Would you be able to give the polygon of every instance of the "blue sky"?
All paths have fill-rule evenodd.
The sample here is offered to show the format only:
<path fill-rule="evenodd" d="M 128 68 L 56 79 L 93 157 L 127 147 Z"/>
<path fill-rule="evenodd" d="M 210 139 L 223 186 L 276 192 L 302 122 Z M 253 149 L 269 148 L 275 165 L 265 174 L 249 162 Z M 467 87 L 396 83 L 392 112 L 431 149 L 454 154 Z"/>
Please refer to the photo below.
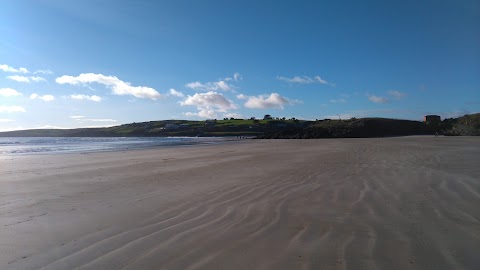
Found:
<path fill-rule="evenodd" d="M 192 1 L 93 0 L 75 1 L 51 0 L 3 0 L 0 9 L 0 130 L 52 127 L 66 128 L 115 125 L 124 123 L 168 119 L 196 119 L 234 117 L 261 117 L 265 114 L 306 119 L 373 116 L 420 120 L 424 114 L 438 114 L 449 117 L 480 111 L 480 2 L 468 0 L 452 1 L 253 1 Z"/>

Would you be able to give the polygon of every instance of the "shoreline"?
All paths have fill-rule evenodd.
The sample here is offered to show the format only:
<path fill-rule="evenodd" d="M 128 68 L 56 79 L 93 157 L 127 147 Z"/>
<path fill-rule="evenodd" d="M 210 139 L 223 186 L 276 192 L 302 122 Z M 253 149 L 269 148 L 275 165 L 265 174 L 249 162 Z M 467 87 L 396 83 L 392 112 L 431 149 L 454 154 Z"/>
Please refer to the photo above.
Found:
<path fill-rule="evenodd" d="M 134 150 L 159 149 L 169 147 L 174 147 L 202 145 L 210 145 L 235 142 L 242 139 L 238 139 L 225 137 L 203 137 L 199 138 L 195 137 L 155 137 L 153 142 L 151 137 L 104 137 L 100 138 L 82 137 L 42 137 L 37 139 L 47 139 L 53 142 L 46 142 L 34 143 L 28 142 L 19 142 L 2 144 L 2 139 L 14 141 L 16 139 L 20 140 L 33 141 L 38 138 L 26 137 L 6 137 L 0 139 L 0 156 L 33 155 L 50 155 L 77 154 L 104 152 L 116 152 Z M 108 143 L 122 143 L 115 146 L 111 145 L 96 145 L 99 141 L 82 141 L 82 139 L 104 140 Z M 71 140 L 72 138 L 80 141 L 69 141 L 66 145 L 62 143 L 57 143 L 56 140 Z M 162 141 L 162 139 L 180 139 L 180 142 L 171 142 L 166 140 Z M 22 148 L 17 147 L 29 147 L 33 148 L 22 152 Z M 124 141 L 107 141 L 112 139 L 127 139 Z M 131 139 L 145 140 L 144 142 L 137 143 Z M 19 149 L 9 149 L 9 147 L 16 147 Z M 54 150 L 44 150 L 49 147 Z M 76 147 L 85 147 L 83 148 L 74 148 Z M 2 145 L 4 152 L 2 152 Z"/>

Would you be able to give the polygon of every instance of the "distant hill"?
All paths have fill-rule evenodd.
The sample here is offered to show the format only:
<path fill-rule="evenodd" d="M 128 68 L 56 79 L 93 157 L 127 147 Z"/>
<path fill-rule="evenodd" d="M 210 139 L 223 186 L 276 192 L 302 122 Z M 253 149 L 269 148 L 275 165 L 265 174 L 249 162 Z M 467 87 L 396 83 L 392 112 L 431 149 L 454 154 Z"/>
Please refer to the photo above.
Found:
<path fill-rule="evenodd" d="M 191 137 L 200 136 L 257 136 L 273 130 L 302 127 L 310 121 L 290 120 L 262 120 L 226 119 L 224 120 L 190 121 L 186 120 L 171 120 L 155 121 L 125 124 L 118 126 L 102 128 L 57 129 L 37 129 L 13 131 L 0 133 L 0 137 L 155 137 L 178 136 L 187 136 Z"/>
<path fill-rule="evenodd" d="M 454 136 L 480 136 L 480 113 L 447 119 L 441 122 L 428 125 L 419 121 L 378 118 L 366 118 L 343 120 L 326 120 L 309 121 L 294 119 L 270 119 L 266 120 L 242 119 L 209 120 L 203 121 L 175 120 L 168 120 L 125 124 L 119 126 L 100 128 L 58 129 L 38 129 L 4 132 L 0 132 L 0 137 L 155 137 L 178 136 L 247 136 L 259 138 L 348 138 L 423 135 L 436 134 Z"/>
<path fill-rule="evenodd" d="M 476 113 L 478 114 L 473 114 L 467 115 L 457 118 L 452 118 L 446 119 L 442 122 L 443 124 L 443 132 L 445 135 L 456 136 L 480 136 L 480 113 Z"/>
<path fill-rule="evenodd" d="M 436 130 L 422 122 L 416 121 L 379 118 L 366 118 L 356 119 L 354 118 L 349 120 L 320 120 L 304 128 L 278 131 L 273 133 L 266 134 L 261 138 L 351 138 L 374 137 L 397 136 L 435 134 Z"/>
<path fill-rule="evenodd" d="M 452 118 L 436 123 L 424 124 L 426 123 L 418 121 L 378 118 L 367 118 L 343 120 L 321 120 L 311 124 L 304 128 L 281 130 L 264 134 L 263 136 L 259 136 L 259 138 L 356 138 L 379 137 L 396 136 L 419 135 L 432 135 L 436 134 L 450 136 L 480 136 L 480 113 L 477 114 L 467 115 L 457 118 Z"/>

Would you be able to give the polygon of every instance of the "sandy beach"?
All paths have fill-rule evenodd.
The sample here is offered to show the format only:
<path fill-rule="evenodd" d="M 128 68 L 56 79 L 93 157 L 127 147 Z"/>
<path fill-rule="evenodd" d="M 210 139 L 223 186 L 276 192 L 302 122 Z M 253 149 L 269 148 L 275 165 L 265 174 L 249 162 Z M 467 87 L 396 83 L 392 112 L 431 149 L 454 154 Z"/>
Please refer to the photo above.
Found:
<path fill-rule="evenodd" d="M 103 153 L 9 156 L 0 156 L 0 269 L 480 269 L 480 139 L 472 137 L 402 137 L 370 139 L 285 140 L 248 140 L 217 145 L 151 149 Z"/>

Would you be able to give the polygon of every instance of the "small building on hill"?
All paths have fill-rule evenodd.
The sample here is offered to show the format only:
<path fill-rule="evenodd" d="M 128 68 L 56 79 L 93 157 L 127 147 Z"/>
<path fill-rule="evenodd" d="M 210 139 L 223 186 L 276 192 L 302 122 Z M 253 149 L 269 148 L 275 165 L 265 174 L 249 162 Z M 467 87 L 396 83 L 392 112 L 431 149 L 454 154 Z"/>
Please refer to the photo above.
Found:
<path fill-rule="evenodd" d="M 438 115 L 427 115 L 425 116 L 424 117 L 424 122 L 427 124 L 436 123 L 440 123 L 441 121 L 441 117 Z"/>

